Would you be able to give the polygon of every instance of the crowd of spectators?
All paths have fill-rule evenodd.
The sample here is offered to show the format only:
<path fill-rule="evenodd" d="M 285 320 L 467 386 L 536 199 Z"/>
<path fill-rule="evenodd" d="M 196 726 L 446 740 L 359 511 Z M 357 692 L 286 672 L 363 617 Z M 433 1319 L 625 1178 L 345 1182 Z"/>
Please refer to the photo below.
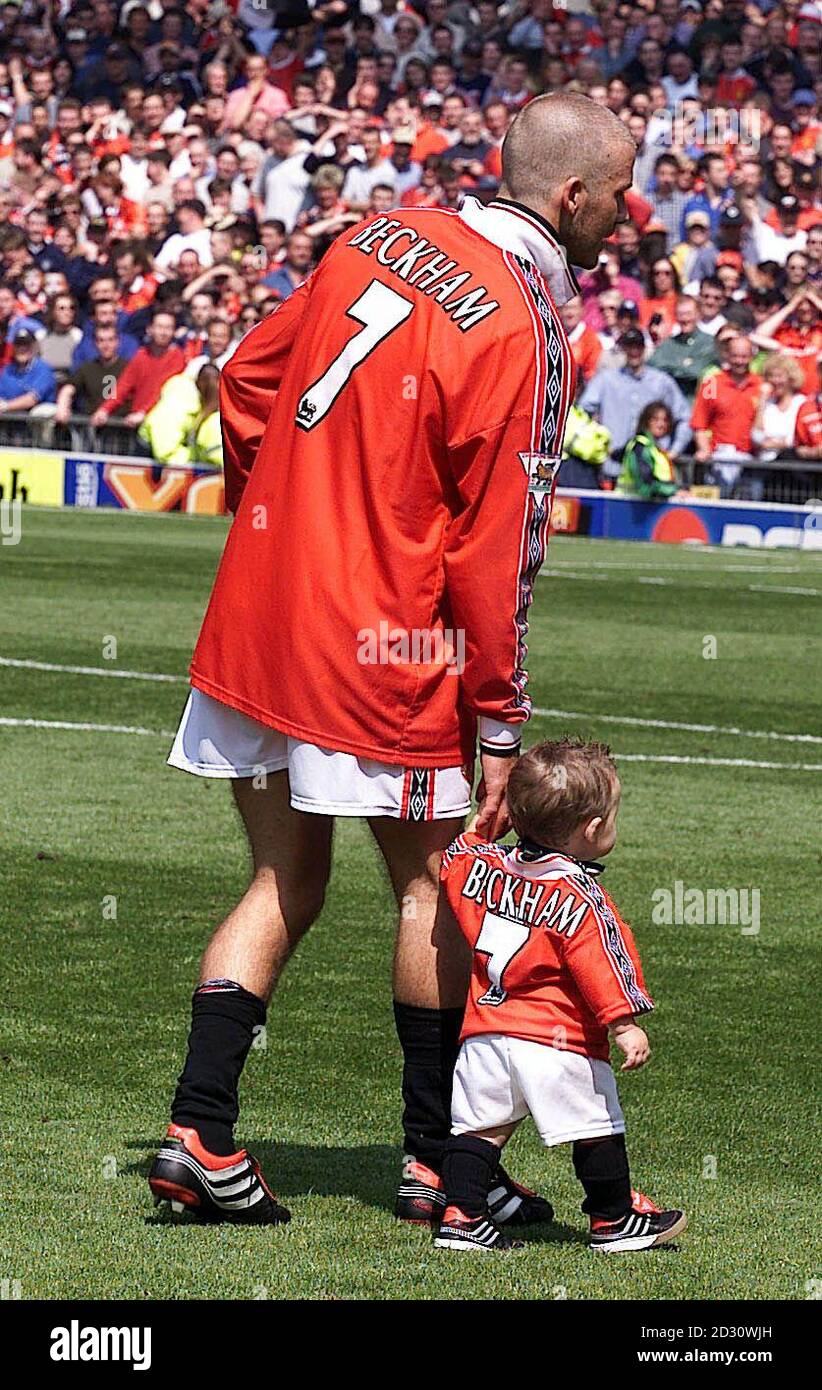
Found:
<path fill-rule="evenodd" d="M 216 406 L 218 374 L 242 335 L 301 285 L 337 235 L 365 215 L 398 207 L 457 208 L 466 194 L 489 200 L 500 186 L 500 148 L 511 119 L 535 94 L 571 89 L 607 106 L 626 122 L 639 151 L 628 213 L 594 270 L 581 276 L 582 296 L 562 310 L 581 374 L 578 408 L 608 433 L 599 463 L 570 458 L 567 481 L 613 486 L 629 443 L 632 457 L 695 455 L 724 494 L 763 495 L 766 463 L 789 456 L 818 461 L 822 445 L 818 368 L 822 339 L 822 204 L 820 200 L 822 4 L 817 0 L 572 0 L 573 9 L 538 0 L 130 0 L 8 0 L 0 5 L 0 421 L 7 412 L 121 423 L 134 431 L 134 450 L 162 458 L 218 461 L 212 433 L 202 427 Z M 187 422 L 175 440 L 161 423 L 174 417 Z M 634 448 L 641 417 L 648 445 Z"/>

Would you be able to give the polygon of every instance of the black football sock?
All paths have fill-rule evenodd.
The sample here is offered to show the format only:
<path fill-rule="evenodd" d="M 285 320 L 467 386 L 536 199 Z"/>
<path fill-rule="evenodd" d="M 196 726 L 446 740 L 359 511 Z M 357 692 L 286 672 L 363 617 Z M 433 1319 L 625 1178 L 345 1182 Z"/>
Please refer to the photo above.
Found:
<path fill-rule="evenodd" d="M 590 1141 L 575 1141 L 572 1151 L 574 1170 L 587 1195 L 581 1209 L 587 1214 L 608 1221 L 620 1220 L 631 1208 L 631 1187 L 624 1133 Z"/>
<path fill-rule="evenodd" d="M 443 1150 L 450 1133 L 451 1121 L 451 1096 L 454 1067 L 459 1050 L 459 1037 L 464 1012 L 462 1008 L 442 1009 L 419 1008 L 394 1000 L 394 1012 L 396 1027 L 404 1058 L 402 1089 L 404 1106 L 403 1121 L 405 1152 L 440 1173 Z"/>
<path fill-rule="evenodd" d="M 261 999 L 230 980 L 207 981 L 195 990 L 192 1001 L 192 1021 L 186 1061 L 178 1083 L 172 1107 L 172 1121 L 178 1125 L 196 1129 L 205 1148 L 216 1155 L 226 1156 L 235 1152 L 233 1128 L 239 1114 L 238 1085 L 242 1069 L 254 1038 L 254 1030 L 265 1023 L 266 1005 Z"/>
<path fill-rule="evenodd" d="M 468 1135 L 450 1136 L 444 1150 L 442 1174 L 448 1205 L 455 1205 L 467 1216 L 475 1218 L 487 1214 L 487 1197 L 499 1166 L 500 1152 L 498 1147 L 486 1140 Z"/>

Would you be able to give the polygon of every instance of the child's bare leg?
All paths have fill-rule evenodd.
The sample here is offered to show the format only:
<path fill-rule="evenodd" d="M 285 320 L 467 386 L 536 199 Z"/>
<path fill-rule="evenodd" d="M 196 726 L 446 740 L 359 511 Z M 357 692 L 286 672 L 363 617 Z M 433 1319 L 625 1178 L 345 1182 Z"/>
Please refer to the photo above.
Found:
<path fill-rule="evenodd" d="M 448 1208 L 454 1206 L 471 1219 L 487 1214 L 488 1196 L 498 1169 L 501 1150 L 518 1125 L 518 1121 L 481 1131 L 451 1136 L 445 1146 L 442 1176 L 446 1194 L 446 1220 Z"/>

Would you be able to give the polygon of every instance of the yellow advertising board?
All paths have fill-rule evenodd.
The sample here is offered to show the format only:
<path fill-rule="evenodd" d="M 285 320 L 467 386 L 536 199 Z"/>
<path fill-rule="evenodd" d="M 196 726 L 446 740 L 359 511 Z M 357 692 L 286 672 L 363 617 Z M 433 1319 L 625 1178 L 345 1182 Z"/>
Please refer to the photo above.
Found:
<path fill-rule="evenodd" d="M 65 459 L 63 455 L 52 452 L 16 449 L 12 447 L 0 447 L 0 499 L 9 501 L 17 499 L 25 503 L 40 505 L 61 506 L 64 502 L 64 483 Z"/>

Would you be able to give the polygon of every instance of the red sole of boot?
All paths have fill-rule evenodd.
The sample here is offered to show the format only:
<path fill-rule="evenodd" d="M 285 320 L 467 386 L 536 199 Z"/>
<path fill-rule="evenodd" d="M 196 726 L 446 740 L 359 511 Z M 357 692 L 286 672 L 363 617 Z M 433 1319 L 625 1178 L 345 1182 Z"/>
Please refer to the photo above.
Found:
<path fill-rule="evenodd" d="M 162 1179 L 149 1179 L 149 1185 L 156 1198 L 163 1200 L 179 1202 L 188 1207 L 196 1207 L 200 1205 L 199 1197 L 188 1189 L 184 1188 L 173 1183 Z"/>

